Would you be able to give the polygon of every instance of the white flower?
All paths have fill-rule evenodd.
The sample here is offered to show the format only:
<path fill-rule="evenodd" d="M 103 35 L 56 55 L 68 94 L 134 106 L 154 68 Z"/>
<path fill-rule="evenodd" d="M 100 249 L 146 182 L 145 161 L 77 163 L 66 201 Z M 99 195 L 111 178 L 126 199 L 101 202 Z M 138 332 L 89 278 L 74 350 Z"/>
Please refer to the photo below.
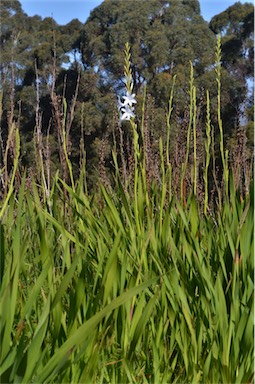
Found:
<path fill-rule="evenodd" d="M 126 104 L 125 108 L 121 108 L 121 112 L 120 119 L 121 121 L 125 120 L 129 120 L 134 117 L 135 117 L 134 113 L 133 112 L 134 108 L 127 105 Z"/>
<path fill-rule="evenodd" d="M 133 94 L 131 95 L 127 90 L 126 96 L 123 96 L 124 101 L 123 105 L 124 103 L 124 106 L 128 106 L 132 107 L 132 104 L 138 103 L 137 102 L 135 99 L 135 94 Z"/>
<path fill-rule="evenodd" d="M 118 101 L 117 105 L 119 112 L 121 109 L 122 108 L 126 105 L 122 102 L 121 101 L 120 96 L 118 96 Z"/>
<path fill-rule="evenodd" d="M 135 99 L 135 94 L 132 94 L 128 91 L 127 90 L 125 97 L 124 95 L 121 99 L 118 95 L 118 101 L 117 105 L 120 115 L 120 121 L 128 120 L 129 121 L 130 119 L 135 117 L 133 104 L 135 104 L 137 103 Z"/>

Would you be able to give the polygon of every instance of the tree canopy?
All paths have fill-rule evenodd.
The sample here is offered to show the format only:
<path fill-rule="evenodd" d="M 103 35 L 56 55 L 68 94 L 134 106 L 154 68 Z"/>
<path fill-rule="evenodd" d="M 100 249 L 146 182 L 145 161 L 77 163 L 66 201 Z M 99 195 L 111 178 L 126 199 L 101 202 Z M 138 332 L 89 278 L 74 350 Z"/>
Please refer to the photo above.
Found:
<path fill-rule="evenodd" d="M 241 114 L 245 114 L 248 126 L 252 118 L 251 103 L 247 98 L 249 92 L 248 83 L 253 77 L 254 51 L 253 47 L 254 17 L 254 6 L 249 3 L 242 4 L 238 2 L 221 13 L 213 17 L 209 24 L 201 17 L 199 0 L 132 0 L 126 1 L 106 0 L 92 11 L 87 21 L 83 25 L 77 18 L 63 26 L 58 25 L 52 18 L 30 17 L 25 14 L 18 0 L 0 2 L 1 44 L 1 61 L 0 65 L 1 89 L 3 93 L 1 121 L 1 133 L 3 138 L 7 136 L 9 112 L 14 104 L 14 112 L 19 120 L 23 143 L 23 158 L 26 165 L 33 162 L 31 151 L 36 115 L 36 105 L 39 93 L 42 118 L 42 132 L 46 133 L 50 128 L 52 143 L 58 139 L 52 111 L 52 91 L 58 97 L 65 97 L 69 106 L 72 102 L 78 80 L 79 86 L 76 103 L 76 110 L 70 133 L 72 145 L 72 155 L 78 159 L 81 128 L 85 131 L 87 156 L 92 165 L 98 155 L 98 144 L 103 137 L 110 136 L 115 124 L 114 116 L 116 112 L 116 94 L 121 94 L 124 85 L 123 68 L 123 52 L 126 41 L 130 43 L 132 58 L 132 71 L 134 78 L 134 89 L 138 99 L 138 112 L 141 108 L 142 88 L 146 82 L 148 97 L 153 108 L 150 129 L 155 137 L 159 135 L 164 136 L 166 126 L 165 115 L 171 86 L 175 75 L 177 85 L 175 93 L 175 112 L 176 130 L 180 129 L 179 122 L 185 120 L 185 110 L 188 101 L 189 63 L 193 65 L 196 84 L 199 91 L 197 95 L 202 115 L 205 111 L 205 90 L 210 88 L 212 103 L 216 104 L 217 89 L 214 69 L 216 34 L 222 33 L 222 113 L 225 130 L 229 137 L 234 136 Z"/>
<path fill-rule="evenodd" d="M 230 102 L 226 110 L 226 116 L 230 116 L 229 122 L 233 127 L 233 120 L 237 119 L 240 115 L 249 115 L 250 103 L 248 99 L 249 89 L 254 78 L 254 6 L 250 3 L 241 4 L 240 2 L 236 2 L 235 4 L 229 7 L 223 12 L 213 17 L 210 22 L 209 27 L 215 34 L 220 33 L 222 36 L 222 65 L 230 75 L 231 80 L 233 85 L 230 88 Z"/>
<path fill-rule="evenodd" d="M 165 0 L 140 1 L 132 0 L 125 2 L 120 2 L 116 0 L 111 1 L 105 1 L 93 11 L 84 26 L 80 42 L 84 68 L 97 68 L 103 76 L 114 85 L 118 86 L 123 75 L 123 51 L 125 43 L 128 42 L 132 48 L 133 72 L 136 86 L 140 87 L 145 80 L 149 82 L 161 73 L 179 73 L 191 59 L 196 71 L 200 74 L 204 72 L 207 66 L 213 62 L 214 37 L 200 13 L 200 8 L 198 0 L 185 1 L 175 0 L 170 2 Z M 208 47 L 208 52 L 203 48 Z"/>

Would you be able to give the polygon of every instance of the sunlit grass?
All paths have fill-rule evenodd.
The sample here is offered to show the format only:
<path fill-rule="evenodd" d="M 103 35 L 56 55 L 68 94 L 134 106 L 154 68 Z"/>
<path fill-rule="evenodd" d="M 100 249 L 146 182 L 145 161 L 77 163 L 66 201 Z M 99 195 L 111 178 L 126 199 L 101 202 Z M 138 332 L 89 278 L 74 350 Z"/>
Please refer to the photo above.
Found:
<path fill-rule="evenodd" d="M 168 116 L 168 128 L 166 160 L 162 140 L 160 144 L 161 160 L 161 183 L 147 182 L 143 150 L 137 128 L 133 121 L 135 167 L 133 180 L 123 183 L 115 152 L 113 156 L 116 170 L 114 186 L 105 187 L 101 182 L 98 194 L 88 196 L 83 176 L 75 183 L 66 150 L 66 155 L 71 182 L 71 187 L 56 175 L 46 200 L 43 186 L 33 181 L 30 190 L 26 185 L 26 174 L 17 191 L 12 180 L 5 198 L 1 203 L 0 244 L 1 259 L 0 316 L 0 376 L 3 383 L 31 382 L 74 383 L 197 383 L 251 383 L 253 379 L 253 275 L 254 271 L 253 250 L 253 216 L 254 204 L 252 191 L 244 197 L 235 189 L 232 175 L 228 170 L 223 146 L 224 177 L 228 176 L 228 183 L 213 210 L 208 208 L 208 168 L 210 160 L 210 106 L 209 93 L 207 99 L 206 158 L 204 174 L 205 198 L 202 205 L 196 195 L 196 172 L 193 172 L 193 189 L 186 195 L 182 192 L 180 198 L 171 191 L 172 179 L 169 150 L 170 124 L 173 92 L 171 90 Z M 191 74 L 191 110 L 189 135 L 195 137 L 194 100 L 195 93 Z M 17 132 L 16 137 L 16 165 L 19 155 L 19 137 Z M 188 161 L 186 156 L 181 179 L 183 183 Z M 194 168 L 196 155 L 194 148 Z"/>

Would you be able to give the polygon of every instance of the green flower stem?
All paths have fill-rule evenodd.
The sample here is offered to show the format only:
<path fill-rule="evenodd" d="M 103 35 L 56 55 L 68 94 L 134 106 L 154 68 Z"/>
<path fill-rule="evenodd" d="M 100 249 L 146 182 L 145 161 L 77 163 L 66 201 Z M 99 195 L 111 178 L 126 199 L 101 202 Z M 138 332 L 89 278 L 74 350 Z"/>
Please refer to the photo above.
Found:
<path fill-rule="evenodd" d="M 223 130 L 223 126 L 221 116 L 221 36 L 219 35 L 217 40 L 216 51 L 216 71 L 217 93 L 217 102 L 218 106 L 217 111 L 218 119 L 218 123 L 220 135 L 220 150 L 223 168 L 224 179 L 225 183 L 225 193 L 227 197 L 228 195 L 228 182 L 229 176 L 228 167 L 227 162 L 228 164 L 228 152 L 226 151 L 224 155 L 224 145 Z"/>
<path fill-rule="evenodd" d="M 205 144 L 206 158 L 206 162 L 204 170 L 204 177 L 205 189 L 204 208 L 204 213 L 206 216 L 208 205 L 208 170 L 210 162 L 210 157 L 211 137 L 211 129 L 210 108 L 210 97 L 209 92 L 207 89 L 206 96 L 207 101 L 206 118 L 206 137 Z"/>

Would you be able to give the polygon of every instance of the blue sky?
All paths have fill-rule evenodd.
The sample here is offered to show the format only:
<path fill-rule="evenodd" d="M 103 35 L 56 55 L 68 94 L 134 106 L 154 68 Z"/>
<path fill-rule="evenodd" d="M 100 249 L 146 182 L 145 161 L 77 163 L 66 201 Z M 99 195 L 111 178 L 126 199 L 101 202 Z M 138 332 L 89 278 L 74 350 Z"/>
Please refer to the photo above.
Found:
<path fill-rule="evenodd" d="M 44 18 L 45 17 L 53 17 L 57 23 L 62 25 L 66 24 L 73 19 L 77 18 L 84 23 L 87 19 L 90 13 L 90 11 L 102 3 L 102 0 L 20 0 L 23 10 L 30 16 L 37 14 Z M 228 7 L 234 4 L 238 0 L 200 0 L 201 13 L 205 20 L 210 21 L 211 17 L 223 11 Z M 245 0 L 241 0 L 241 3 L 245 3 Z"/>

